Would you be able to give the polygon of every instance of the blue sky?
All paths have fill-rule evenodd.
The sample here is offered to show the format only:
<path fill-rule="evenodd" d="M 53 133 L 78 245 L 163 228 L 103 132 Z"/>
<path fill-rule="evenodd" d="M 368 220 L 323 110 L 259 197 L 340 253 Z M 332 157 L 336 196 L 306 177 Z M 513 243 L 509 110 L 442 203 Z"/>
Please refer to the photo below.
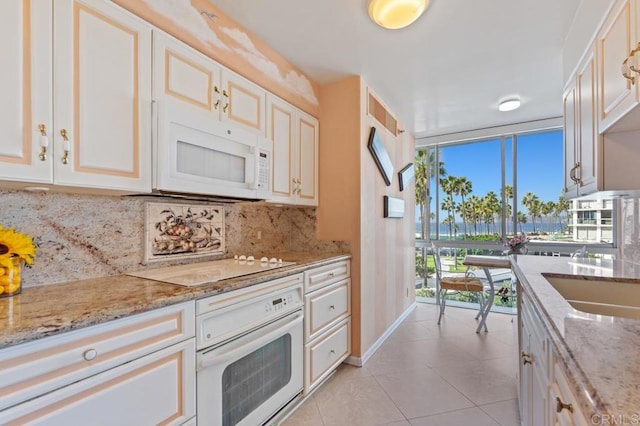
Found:
<path fill-rule="evenodd" d="M 563 148 L 562 131 L 556 131 L 518 136 L 518 197 L 519 203 L 526 192 L 533 192 L 543 201 L 557 201 L 561 193 L 563 184 Z M 472 182 L 473 188 L 472 194 L 482 197 L 489 191 L 494 191 L 500 198 L 501 170 L 500 139 L 490 141 L 450 146 L 441 148 L 441 160 L 448 175 L 465 176 Z M 513 143 L 508 139 L 506 143 L 506 174 L 507 184 L 513 184 L 512 180 L 513 170 L 511 161 L 513 150 Z M 520 211 L 528 211 L 520 205 Z"/>

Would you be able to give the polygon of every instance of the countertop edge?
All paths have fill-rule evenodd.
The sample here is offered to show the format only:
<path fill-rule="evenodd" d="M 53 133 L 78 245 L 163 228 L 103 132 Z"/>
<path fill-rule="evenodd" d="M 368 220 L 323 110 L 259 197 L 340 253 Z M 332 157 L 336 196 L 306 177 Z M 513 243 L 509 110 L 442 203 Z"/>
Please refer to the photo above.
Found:
<path fill-rule="evenodd" d="M 350 254 L 328 254 L 316 253 L 311 255 L 312 259 L 298 261 L 294 264 L 281 268 L 194 287 L 187 287 L 125 275 L 120 275 L 25 288 L 21 294 L 8 298 L 0 299 L 0 350 L 44 338 L 127 317 L 180 303 L 204 298 L 248 287 L 271 280 L 300 273 L 310 269 L 350 259 Z M 56 294 L 55 290 L 87 293 L 70 296 L 68 301 L 69 309 L 65 310 L 56 305 L 57 299 L 52 302 L 45 300 Z M 38 304 L 42 304 L 49 303 L 41 314 L 38 310 Z M 112 300 L 104 293 L 111 289 L 115 294 Z M 117 300 L 119 295 L 124 295 L 125 300 Z M 96 292 L 97 300 L 92 297 L 91 292 Z M 65 298 L 58 294 L 59 302 Z M 136 299 L 136 292 L 143 295 Z M 68 312 L 75 308 L 74 314 Z M 30 323 L 21 325 L 21 321 Z"/>

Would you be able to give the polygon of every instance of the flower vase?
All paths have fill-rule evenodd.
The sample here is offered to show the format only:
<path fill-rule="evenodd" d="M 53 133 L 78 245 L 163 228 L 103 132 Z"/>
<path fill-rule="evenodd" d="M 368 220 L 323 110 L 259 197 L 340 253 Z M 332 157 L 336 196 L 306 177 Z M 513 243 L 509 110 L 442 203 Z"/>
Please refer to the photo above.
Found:
<path fill-rule="evenodd" d="M 512 248 L 509 250 L 509 254 L 515 254 L 513 255 L 522 254 L 527 254 L 528 250 L 525 244 L 521 246 L 516 246 Z"/>
<path fill-rule="evenodd" d="M 0 297 L 9 297 L 20 293 L 22 288 L 21 283 L 21 272 L 24 261 L 19 257 L 10 257 L 11 265 L 0 266 Z"/>

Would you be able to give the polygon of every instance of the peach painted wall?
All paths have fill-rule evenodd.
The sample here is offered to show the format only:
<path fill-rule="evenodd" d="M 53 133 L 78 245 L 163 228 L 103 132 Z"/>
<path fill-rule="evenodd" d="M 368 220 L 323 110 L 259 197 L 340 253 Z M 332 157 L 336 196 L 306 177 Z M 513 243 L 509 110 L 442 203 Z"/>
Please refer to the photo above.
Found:
<path fill-rule="evenodd" d="M 361 358 L 393 323 L 415 300 L 414 283 L 415 279 L 414 194 L 413 184 L 400 193 L 396 173 L 391 186 L 386 186 L 367 148 L 368 138 L 371 126 L 375 126 L 380 133 L 396 171 L 413 161 L 415 145 L 412 136 L 405 134 L 395 137 L 366 114 L 367 85 L 360 77 L 350 77 L 342 81 L 321 87 L 320 131 L 320 197 L 318 211 L 318 238 L 349 241 L 352 257 L 352 355 Z M 405 217 L 401 219 L 383 219 L 383 195 L 405 199 Z"/>
<path fill-rule="evenodd" d="M 130 11 L 248 79 L 312 115 L 317 117 L 319 105 L 317 84 L 284 58 L 251 33 L 225 14 L 208 0 L 111 0 L 115 3 Z M 215 14 L 213 21 L 202 12 Z"/>

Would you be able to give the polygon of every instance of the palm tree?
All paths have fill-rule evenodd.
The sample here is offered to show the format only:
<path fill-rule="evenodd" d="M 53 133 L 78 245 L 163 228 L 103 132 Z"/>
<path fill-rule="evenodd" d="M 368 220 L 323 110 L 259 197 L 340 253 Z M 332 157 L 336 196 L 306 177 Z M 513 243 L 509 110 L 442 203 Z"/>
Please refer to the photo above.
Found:
<path fill-rule="evenodd" d="M 469 220 L 473 225 L 474 231 L 474 235 L 477 235 L 477 225 L 479 220 L 481 216 L 481 200 L 477 195 L 472 195 L 467 201 L 467 206 L 466 211 L 468 215 Z"/>
<path fill-rule="evenodd" d="M 463 223 L 464 237 L 466 240 L 467 233 L 467 229 L 466 214 L 464 214 L 466 209 L 465 202 L 465 196 L 470 194 L 472 191 L 472 182 L 467 179 L 466 177 L 462 176 L 457 179 L 456 188 L 458 193 L 461 197 L 461 211 L 464 213 L 461 215 Z"/>
<path fill-rule="evenodd" d="M 512 212 L 513 208 L 512 207 L 512 201 L 514 193 L 513 188 L 513 186 L 509 185 L 505 185 L 505 197 L 507 201 L 507 234 L 509 233 L 509 229 L 510 225 L 513 221 Z"/>
<path fill-rule="evenodd" d="M 485 222 L 486 226 L 486 233 L 489 234 L 490 232 L 490 225 L 495 223 L 495 215 L 501 211 L 501 204 L 495 192 L 490 190 L 482 199 L 483 207 L 483 218 Z"/>
<path fill-rule="evenodd" d="M 425 238 L 427 230 L 427 221 L 425 216 L 427 211 L 427 206 L 428 202 L 427 195 L 428 191 L 427 162 L 427 158 L 426 151 L 422 150 L 417 150 L 415 157 L 415 202 L 419 209 L 419 212 L 421 224 L 421 236 Z"/>
<path fill-rule="evenodd" d="M 443 224 L 449 226 L 449 233 L 450 239 L 454 234 L 453 224 L 455 225 L 454 211 L 456 206 L 455 202 L 450 194 L 441 202 L 441 209 L 448 212 L 447 218 L 443 220 Z"/>
<path fill-rule="evenodd" d="M 552 214 L 554 213 L 555 209 L 555 202 L 551 201 L 547 201 L 546 203 L 543 203 L 543 214 L 547 217 L 548 225 L 548 230 L 550 233 L 553 231 L 552 220 Z"/>
<path fill-rule="evenodd" d="M 527 215 L 521 211 L 518 211 L 517 214 L 517 220 L 520 225 L 520 233 L 523 233 L 522 225 L 527 223 Z"/>
<path fill-rule="evenodd" d="M 571 202 L 566 199 L 563 195 L 560 195 L 560 196 L 557 203 L 556 204 L 556 208 L 555 212 L 560 219 L 560 223 L 561 229 L 564 229 L 564 224 L 563 226 L 562 219 L 564 213 L 565 218 L 571 206 Z"/>
<path fill-rule="evenodd" d="M 442 210 L 446 210 L 450 219 L 450 222 L 455 223 L 455 213 L 456 204 L 453 198 L 456 190 L 457 177 L 450 175 L 445 178 L 440 180 L 440 184 L 443 191 L 447 196 L 442 202 L 441 207 Z M 450 238 L 453 234 L 450 223 Z"/>
<path fill-rule="evenodd" d="M 533 232 L 536 233 L 536 223 L 535 219 L 540 213 L 540 201 L 537 195 L 536 195 L 531 192 L 527 192 L 522 199 L 522 204 L 529 209 L 529 215 L 531 216 L 533 225 Z"/>

